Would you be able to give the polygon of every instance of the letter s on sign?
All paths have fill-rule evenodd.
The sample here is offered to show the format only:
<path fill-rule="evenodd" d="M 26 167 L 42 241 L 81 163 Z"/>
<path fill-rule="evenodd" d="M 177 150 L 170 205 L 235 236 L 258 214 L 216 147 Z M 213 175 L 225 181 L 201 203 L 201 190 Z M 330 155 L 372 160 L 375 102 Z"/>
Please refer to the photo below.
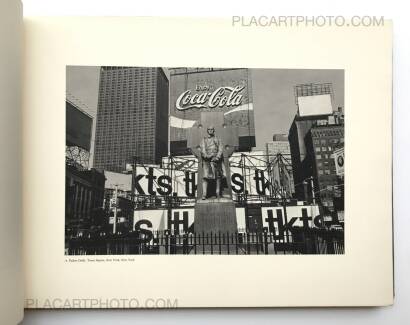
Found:
<path fill-rule="evenodd" d="M 152 228 L 152 224 L 150 220 L 143 219 L 138 221 L 137 221 L 135 225 L 135 230 L 139 232 L 140 234 L 138 241 L 141 243 L 147 243 L 151 241 L 153 237 L 153 234 L 151 230 L 143 228 L 141 228 L 142 225 L 146 225 L 148 228 Z"/>

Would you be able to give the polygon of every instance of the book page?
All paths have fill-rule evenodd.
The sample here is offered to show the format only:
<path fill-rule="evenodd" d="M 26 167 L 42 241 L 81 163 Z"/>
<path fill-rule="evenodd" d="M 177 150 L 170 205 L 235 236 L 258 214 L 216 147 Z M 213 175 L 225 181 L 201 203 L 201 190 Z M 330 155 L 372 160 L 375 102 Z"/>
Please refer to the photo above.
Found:
<path fill-rule="evenodd" d="M 274 26 L 270 28 L 236 26 L 230 19 L 124 18 L 27 18 L 25 22 L 24 155 L 24 259 L 26 270 L 26 307 L 31 308 L 245 307 L 285 306 L 385 306 L 393 303 L 391 135 L 391 66 L 392 44 L 390 23 L 368 27 L 298 27 Z"/>
<path fill-rule="evenodd" d="M 18 1 L 9 0 L 0 2 L 0 91 L 0 141 L 3 152 L 0 156 L 0 166 L 1 192 L 0 197 L 1 211 L 0 244 L 1 249 L 0 260 L 0 324 L 17 324 L 23 317 L 23 281 L 22 258 L 22 227 L 21 172 L 21 148 L 22 144 L 21 135 L 21 92 L 22 85 L 21 81 L 22 61 L 22 4 Z"/>

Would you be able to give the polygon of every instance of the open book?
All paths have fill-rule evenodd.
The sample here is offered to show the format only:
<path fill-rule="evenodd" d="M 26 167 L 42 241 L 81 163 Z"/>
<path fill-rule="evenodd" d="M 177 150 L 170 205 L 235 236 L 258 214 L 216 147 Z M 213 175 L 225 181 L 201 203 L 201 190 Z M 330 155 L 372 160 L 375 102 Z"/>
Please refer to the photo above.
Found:
<path fill-rule="evenodd" d="M 22 317 L 24 308 L 122 308 L 326 306 L 382 306 L 393 304 L 392 177 L 392 35 L 390 22 L 368 27 L 236 26 L 228 19 L 69 17 L 61 18 L 23 17 L 18 2 L 8 1 L 8 5 L 0 10 L 2 146 L 1 165 L 2 186 L 0 296 L 1 323 L 17 323 Z"/>

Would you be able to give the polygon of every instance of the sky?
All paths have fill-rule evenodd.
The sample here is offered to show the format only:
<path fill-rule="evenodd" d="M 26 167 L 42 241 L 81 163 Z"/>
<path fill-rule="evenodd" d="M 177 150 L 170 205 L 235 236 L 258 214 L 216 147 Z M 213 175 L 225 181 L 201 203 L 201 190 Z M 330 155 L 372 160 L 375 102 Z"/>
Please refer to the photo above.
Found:
<path fill-rule="evenodd" d="M 298 84 L 313 83 L 332 83 L 334 95 L 334 109 L 340 106 L 344 108 L 344 70 L 294 69 L 251 69 L 253 96 L 253 101 L 255 120 L 256 144 L 256 149 L 264 149 L 266 142 L 272 141 L 273 134 L 280 133 L 287 134 L 297 110 L 294 94 L 294 86 Z M 99 67 L 87 66 L 67 66 L 66 83 L 66 89 L 70 96 L 75 98 L 77 102 L 80 102 L 80 107 L 93 117 L 96 117 L 98 99 Z"/>
<path fill-rule="evenodd" d="M 257 148 L 263 149 L 266 142 L 272 141 L 272 134 L 281 133 L 287 134 L 297 110 L 294 93 L 294 86 L 298 84 L 313 83 L 332 83 L 334 95 L 334 109 L 340 106 L 344 108 L 344 74 L 343 70 L 316 70 L 284 69 L 251 69 L 252 78 L 256 139 Z"/>

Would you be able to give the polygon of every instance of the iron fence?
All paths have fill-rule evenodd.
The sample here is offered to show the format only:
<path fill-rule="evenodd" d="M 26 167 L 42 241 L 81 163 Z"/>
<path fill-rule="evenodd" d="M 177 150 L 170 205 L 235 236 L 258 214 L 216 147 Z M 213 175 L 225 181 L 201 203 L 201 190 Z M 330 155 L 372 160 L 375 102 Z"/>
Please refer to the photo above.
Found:
<path fill-rule="evenodd" d="M 137 231 L 125 234 L 93 235 L 95 236 L 71 238 L 66 241 L 66 255 L 127 255 L 150 254 L 185 254 L 235 255 L 282 254 L 344 254 L 344 235 L 342 230 L 305 229 L 295 228 L 285 234 L 279 234 L 265 231 L 259 232 L 209 233 L 181 233 L 170 231 Z"/>

